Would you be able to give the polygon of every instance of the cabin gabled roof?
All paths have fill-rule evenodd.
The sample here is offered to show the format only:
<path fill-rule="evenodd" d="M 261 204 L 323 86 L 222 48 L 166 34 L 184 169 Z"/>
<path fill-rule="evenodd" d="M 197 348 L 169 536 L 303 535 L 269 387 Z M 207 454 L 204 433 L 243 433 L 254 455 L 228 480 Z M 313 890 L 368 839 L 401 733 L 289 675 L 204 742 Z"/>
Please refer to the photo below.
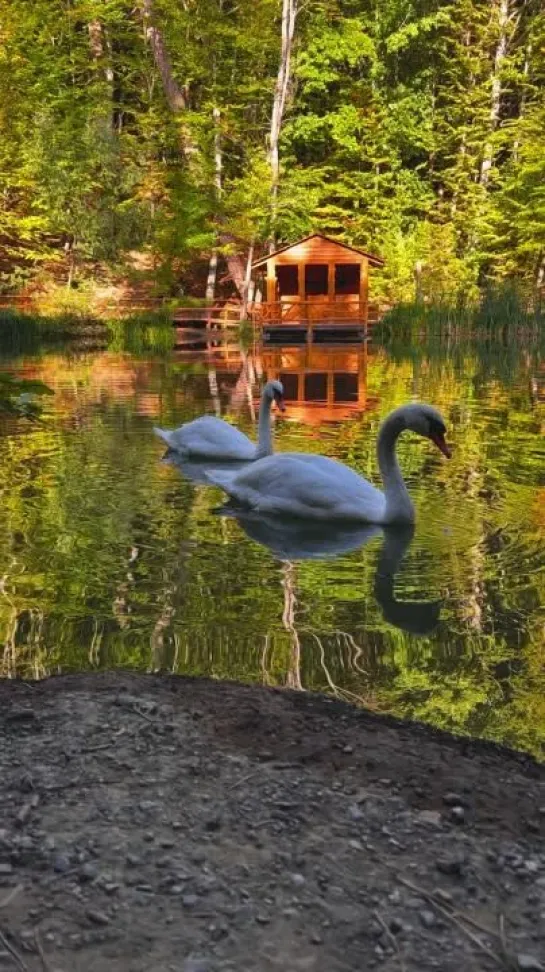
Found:
<path fill-rule="evenodd" d="M 313 239 L 320 239 L 326 242 L 358 254 L 367 258 L 371 266 L 382 267 L 385 261 L 380 257 L 358 248 L 328 237 L 320 233 L 313 233 L 293 243 L 288 244 L 281 247 L 269 254 L 260 258 L 252 263 L 252 269 L 258 268 L 277 256 L 287 251 Z"/>

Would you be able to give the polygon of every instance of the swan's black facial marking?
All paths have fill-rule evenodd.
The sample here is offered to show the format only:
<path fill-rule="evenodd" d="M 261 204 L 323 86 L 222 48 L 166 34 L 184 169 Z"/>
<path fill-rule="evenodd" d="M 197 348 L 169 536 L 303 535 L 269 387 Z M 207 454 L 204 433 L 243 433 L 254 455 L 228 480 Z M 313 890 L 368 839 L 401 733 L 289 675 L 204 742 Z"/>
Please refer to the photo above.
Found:
<path fill-rule="evenodd" d="M 283 413 L 286 409 L 286 407 L 283 394 L 279 391 L 276 388 L 273 393 L 273 398 L 279 410 Z"/>
<path fill-rule="evenodd" d="M 450 447 L 445 441 L 446 427 L 441 420 L 431 417 L 428 418 L 429 432 L 429 437 L 443 454 L 447 458 L 451 458 L 452 453 Z"/>

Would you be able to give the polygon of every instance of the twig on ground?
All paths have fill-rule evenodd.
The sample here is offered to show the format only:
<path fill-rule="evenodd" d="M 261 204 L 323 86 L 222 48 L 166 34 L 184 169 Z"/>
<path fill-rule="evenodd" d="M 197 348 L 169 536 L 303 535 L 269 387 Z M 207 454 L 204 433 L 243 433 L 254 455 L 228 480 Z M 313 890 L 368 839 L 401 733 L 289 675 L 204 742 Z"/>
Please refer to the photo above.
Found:
<path fill-rule="evenodd" d="M 51 972 L 51 968 L 48 962 L 43 949 L 41 942 L 39 933 L 39 929 L 36 927 L 34 930 L 34 938 L 36 947 L 39 955 L 42 967 L 42 972 Z"/>
<path fill-rule="evenodd" d="M 4 933 L 0 929 L 0 941 L 4 947 L 11 955 L 19 969 L 23 972 L 28 972 L 28 967 L 15 947 L 9 942 Z"/>
<path fill-rule="evenodd" d="M 395 954 L 399 962 L 402 972 L 405 972 L 405 965 L 396 938 L 378 911 L 374 911 L 373 914 L 377 921 L 383 929 L 386 936 L 394 949 Z"/>
<path fill-rule="evenodd" d="M 479 925 L 467 915 L 458 913 L 450 908 L 446 907 L 438 900 L 437 896 L 416 885 L 404 878 L 398 875 L 398 880 L 403 884 L 418 894 L 426 898 L 442 915 L 450 920 L 454 924 L 482 951 L 497 963 L 501 965 L 507 964 L 504 957 L 491 949 L 476 935 L 470 930 L 464 922 L 472 925 L 492 937 L 498 937 L 498 933 Z"/>
<path fill-rule="evenodd" d="M 11 890 L 8 894 L 0 903 L 0 909 L 7 907 L 23 889 L 23 885 L 19 884 Z"/>
<path fill-rule="evenodd" d="M 260 770 L 255 770 L 241 778 L 226 789 L 229 791 L 233 790 L 258 774 Z"/>

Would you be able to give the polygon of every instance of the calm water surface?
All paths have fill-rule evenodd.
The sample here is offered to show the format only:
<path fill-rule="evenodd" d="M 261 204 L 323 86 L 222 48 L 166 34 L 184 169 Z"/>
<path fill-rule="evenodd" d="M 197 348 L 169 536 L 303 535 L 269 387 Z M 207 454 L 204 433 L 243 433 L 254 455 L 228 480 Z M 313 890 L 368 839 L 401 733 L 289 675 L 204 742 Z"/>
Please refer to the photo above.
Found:
<path fill-rule="evenodd" d="M 40 425 L 4 423 L 0 437 L 0 480 L 4 515 L 0 523 L 1 633 L 0 675 L 40 677 L 59 671 L 115 667 L 171 671 L 320 690 L 458 731 L 494 738 L 545 756 L 545 371 L 526 355 L 452 348 L 439 354 L 396 349 L 395 358 L 379 347 L 287 348 L 242 354 L 235 346 L 208 350 L 177 349 L 168 357 L 146 359 L 105 352 L 47 353 L 6 362 L 16 373 L 40 378 L 56 391 Z M 379 421 L 394 407 L 415 397 L 435 404 L 446 418 L 455 455 L 449 464 L 429 443 L 406 434 L 398 452 L 418 512 L 415 535 L 385 536 L 379 531 L 361 531 L 359 535 L 298 536 L 262 522 L 218 514 L 222 492 L 184 479 L 177 467 L 162 461 L 164 449 L 152 433 L 154 423 L 172 427 L 206 412 L 222 415 L 253 436 L 260 384 L 269 376 L 282 376 L 290 404 L 275 426 L 277 449 L 321 452 L 348 463 L 378 483 L 374 448 Z M 301 543 L 313 559 L 301 558 Z"/>

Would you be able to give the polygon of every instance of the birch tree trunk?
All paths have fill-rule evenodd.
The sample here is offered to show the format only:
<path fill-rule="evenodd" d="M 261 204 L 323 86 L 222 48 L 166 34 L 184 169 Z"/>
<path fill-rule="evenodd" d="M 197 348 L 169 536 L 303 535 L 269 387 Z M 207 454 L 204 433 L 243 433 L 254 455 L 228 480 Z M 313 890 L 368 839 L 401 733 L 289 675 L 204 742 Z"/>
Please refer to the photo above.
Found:
<path fill-rule="evenodd" d="M 221 139 L 220 121 L 221 117 L 220 109 L 215 105 L 212 112 L 214 128 L 214 175 L 215 195 L 217 203 L 221 200 L 223 188 L 223 161 Z M 207 300 L 213 301 L 215 297 L 215 292 L 217 275 L 218 257 L 218 251 L 216 246 L 212 252 L 210 259 L 205 296 Z"/>
<path fill-rule="evenodd" d="M 281 53 L 275 88 L 271 121 L 269 141 L 269 160 L 271 171 L 271 249 L 275 247 L 275 225 L 277 216 L 280 167 L 279 162 L 279 143 L 291 74 L 291 60 L 298 0 L 282 0 Z"/>
<path fill-rule="evenodd" d="M 510 18 L 510 0 L 500 0 L 497 12 L 498 18 L 498 39 L 495 53 L 491 88 L 490 129 L 491 134 L 497 129 L 500 118 L 502 88 L 501 75 L 501 69 L 507 53 L 508 39 L 508 30 Z M 481 165 L 479 182 L 484 188 L 488 185 L 494 155 L 491 138 L 485 146 L 484 153 Z"/>
<path fill-rule="evenodd" d="M 526 109 L 527 95 L 527 88 L 530 62 L 532 53 L 532 47 L 531 43 L 528 43 L 525 53 L 525 57 L 523 69 L 523 88 L 520 101 L 518 117 L 518 122 L 520 123 L 524 117 Z M 519 134 L 517 134 L 513 146 L 513 158 L 516 163 L 518 160 L 518 156 L 520 143 Z"/>

